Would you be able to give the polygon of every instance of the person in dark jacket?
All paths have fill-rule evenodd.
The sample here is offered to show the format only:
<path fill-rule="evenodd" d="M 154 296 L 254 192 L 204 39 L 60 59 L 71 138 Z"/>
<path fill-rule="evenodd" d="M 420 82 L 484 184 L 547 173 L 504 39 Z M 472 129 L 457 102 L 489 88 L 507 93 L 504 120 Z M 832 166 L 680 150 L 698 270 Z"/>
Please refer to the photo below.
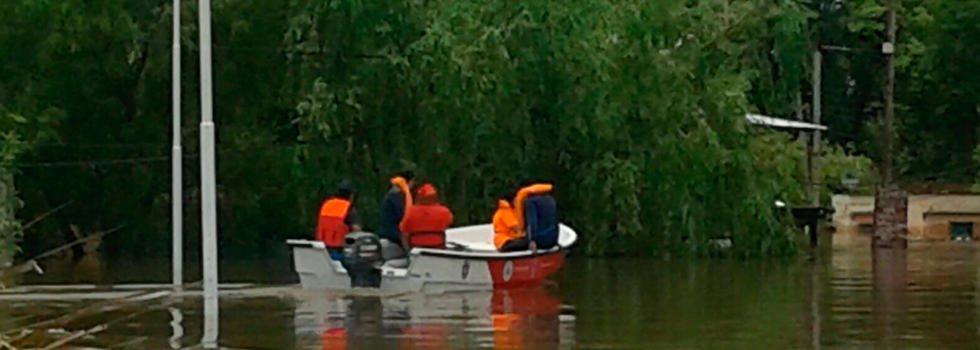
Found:
<path fill-rule="evenodd" d="M 537 248 L 546 250 L 558 245 L 559 223 L 556 201 L 551 194 L 552 185 L 543 183 L 527 183 L 519 190 L 515 200 L 515 205 L 524 229 L 527 235 Z"/>
<path fill-rule="evenodd" d="M 406 212 L 406 208 L 412 206 L 412 197 L 410 189 L 414 183 L 414 173 L 411 171 L 402 171 L 391 178 L 392 188 L 385 196 L 382 203 L 380 213 L 380 229 L 379 236 L 392 242 L 406 249 L 399 226 Z"/>

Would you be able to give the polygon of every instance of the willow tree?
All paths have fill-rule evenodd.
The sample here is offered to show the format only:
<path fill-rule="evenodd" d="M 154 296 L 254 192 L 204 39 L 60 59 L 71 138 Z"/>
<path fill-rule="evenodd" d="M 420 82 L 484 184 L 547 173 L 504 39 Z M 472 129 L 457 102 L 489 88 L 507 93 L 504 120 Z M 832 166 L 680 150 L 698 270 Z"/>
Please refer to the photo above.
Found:
<path fill-rule="evenodd" d="M 495 195 L 511 190 L 523 179 L 543 179 L 556 182 L 563 220 L 579 228 L 589 253 L 661 254 L 705 252 L 711 238 L 731 236 L 740 255 L 773 255 L 793 252 L 793 241 L 784 222 L 772 209 L 772 201 L 793 189 L 752 153 L 750 135 L 741 117 L 752 107 L 747 95 L 763 64 L 748 64 L 768 21 L 801 10 L 757 0 L 732 4 L 726 1 L 604 1 L 600 0 L 496 2 L 464 0 L 448 2 L 409 1 L 393 6 L 364 2 L 296 0 L 285 41 L 294 66 L 301 139 L 310 145 L 298 167 L 300 174 L 328 173 L 382 183 L 387 173 L 410 161 L 426 179 L 437 183 L 462 222 L 487 222 Z M 786 68 L 801 77 L 800 63 Z M 370 186 L 369 196 L 379 196 L 380 186 Z"/>

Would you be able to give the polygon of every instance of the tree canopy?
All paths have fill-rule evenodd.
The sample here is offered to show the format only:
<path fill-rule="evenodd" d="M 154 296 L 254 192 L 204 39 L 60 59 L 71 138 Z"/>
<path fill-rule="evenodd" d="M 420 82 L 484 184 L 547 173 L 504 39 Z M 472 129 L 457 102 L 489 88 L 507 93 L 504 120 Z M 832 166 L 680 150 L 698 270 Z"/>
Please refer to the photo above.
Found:
<path fill-rule="evenodd" d="M 875 121 L 880 107 L 882 4 L 873 0 L 831 1 L 627 0 L 413 1 L 213 0 L 215 115 L 218 131 L 219 232 L 223 255 L 238 256 L 273 253 L 285 238 L 310 236 L 318 204 L 341 179 L 352 179 L 359 187 L 357 205 L 371 229 L 390 173 L 409 166 L 437 187 L 460 224 L 488 222 L 498 195 L 512 191 L 525 179 L 554 182 L 563 221 L 578 229 L 589 254 L 705 254 L 712 238 L 731 237 L 738 256 L 780 256 L 796 251 L 787 218 L 771 207 L 776 198 L 802 200 L 805 182 L 799 168 L 802 149 L 792 138 L 756 131 L 742 120 L 746 111 L 793 119 L 810 98 L 810 54 L 821 45 L 852 46 L 853 53 L 827 54 L 824 90 L 830 166 L 820 182 L 847 172 L 869 172 L 861 156 L 877 157 Z M 73 204 L 23 238 L 23 249 L 35 251 L 57 244 L 69 223 L 91 232 L 125 223 L 128 228 L 105 243 L 109 254 L 141 256 L 166 255 L 169 242 L 170 32 L 171 1 L 122 2 L 107 0 L 9 0 L 0 4 L 0 168 L 25 205 L 16 214 L 23 220 L 71 200 Z M 978 4 L 934 0 L 902 0 L 899 54 L 901 165 L 906 175 L 971 181 L 977 172 L 978 82 L 961 78 L 977 70 Z M 196 2 L 184 1 L 182 26 L 184 166 L 187 246 L 198 246 L 199 199 L 197 147 L 199 108 Z M 9 190 L 0 213 L 0 222 L 9 222 L 18 201 Z"/>

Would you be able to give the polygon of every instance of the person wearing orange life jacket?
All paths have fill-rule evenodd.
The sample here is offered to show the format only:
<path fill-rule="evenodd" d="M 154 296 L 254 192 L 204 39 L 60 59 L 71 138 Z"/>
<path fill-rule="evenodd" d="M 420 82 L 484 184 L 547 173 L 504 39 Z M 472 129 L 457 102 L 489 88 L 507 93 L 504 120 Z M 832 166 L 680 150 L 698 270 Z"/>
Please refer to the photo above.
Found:
<path fill-rule="evenodd" d="M 498 199 L 498 207 L 492 218 L 492 223 L 494 231 L 494 244 L 498 251 L 505 252 L 511 252 L 525 250 L 529 249 L 531 244 L 521 228 L 520 223 L 515 214 L 513 208 L 508 201 L 506 194 Z"/>
<path fill-rule="evenodd" d="M 556 200 L 551 196 L 552 184 L 528 182 L 518 191 L 514 202 L 515 212 L 521 227 L 532 242 L 540 249 L 550 249 L 558 244 L 559 223 Z"/>
<path fill-rule="evenodd" d="M 343 256 L 342 249 L 344 237 L 350 232 L 362 230 L 360 219 L 353 207 L 354 191 L 353 186 L 350 182 L 345 180 L 339 185 L 335 195 L 326 199 L 320 206 L 316 231 L 316 239 L 325 244 L 331 257 L 336 260 L 341 260 Z"/>
<path fill-rule="evenodd" d="M 404 219 L 399 223 L 399 228 L 409 249 L 413 247 L 434 248 L 441 249 L 445 247 L 445 231 L 452 222 L 453 218 L 451 211 L 446 207 L 439 203 L 436 190 L 433 185 L 426 183 L 419 187 L 416 196 L 416 203 L 409 207 L 406 211 Z"/>

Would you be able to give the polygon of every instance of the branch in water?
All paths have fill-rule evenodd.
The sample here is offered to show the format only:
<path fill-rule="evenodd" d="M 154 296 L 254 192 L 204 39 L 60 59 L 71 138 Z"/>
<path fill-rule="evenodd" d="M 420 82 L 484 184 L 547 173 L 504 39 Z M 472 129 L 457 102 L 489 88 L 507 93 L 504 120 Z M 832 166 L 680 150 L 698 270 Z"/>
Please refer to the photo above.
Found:
<path fill-rule="evenodd" d="M 57 212 L 71 204 L 74 201 L 69 201 L 63 204 L 62 204 L 57 207 L 42 214 L 29 222 L 19 229 L 22 233 L 34 225 L 38 223 L 49 216 Z"/>

